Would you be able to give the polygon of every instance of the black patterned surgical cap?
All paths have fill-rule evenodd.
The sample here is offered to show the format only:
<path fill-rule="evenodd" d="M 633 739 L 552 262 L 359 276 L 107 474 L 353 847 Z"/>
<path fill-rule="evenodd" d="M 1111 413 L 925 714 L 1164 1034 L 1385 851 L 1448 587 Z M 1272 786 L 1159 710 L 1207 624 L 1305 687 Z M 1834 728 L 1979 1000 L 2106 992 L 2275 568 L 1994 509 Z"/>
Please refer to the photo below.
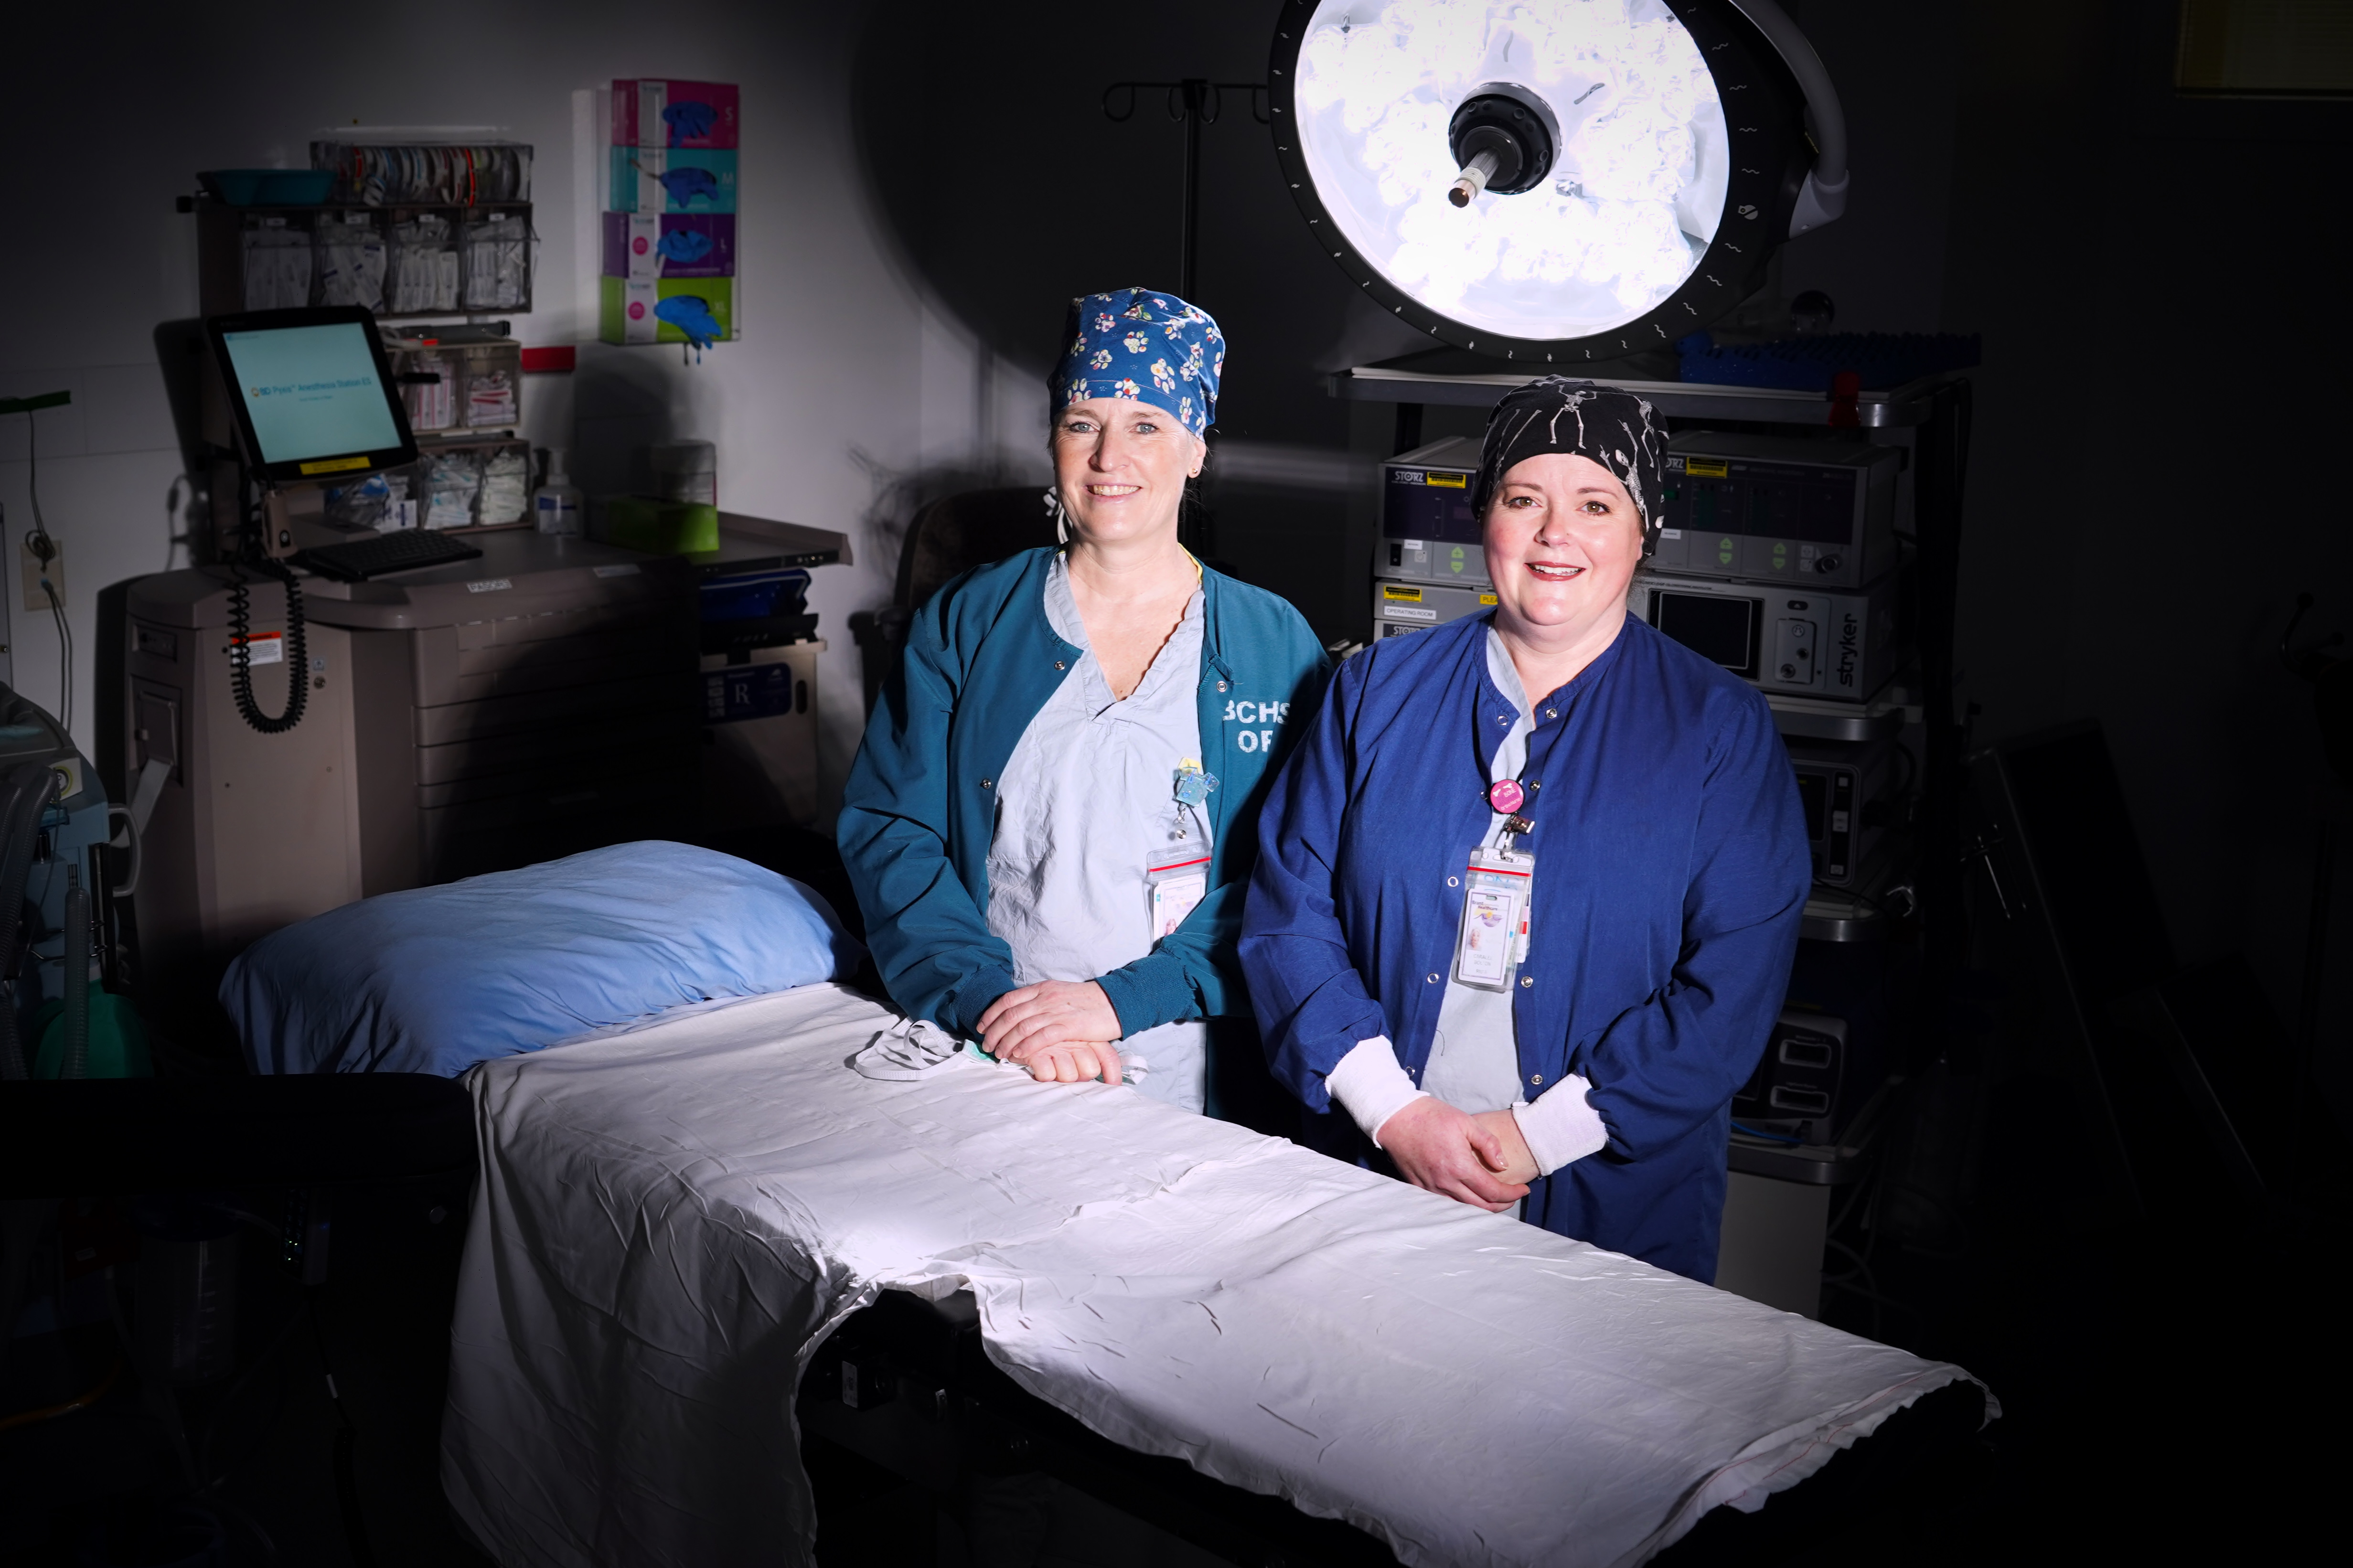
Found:
<path fill-rule="evenodd" d="M 1605 468 L 1625 486 L 1644 524 L 1643 556 L 1653 553 L 1662 520 L 1660 510 L 1666 438 L 1651 404 L 1625 391 L 1584 381 L 1549 375 L 1516 388 L 1500 402 L 1489 418 L 1473 499 L 1474 515 L 1482 518 L 1505 473 L 1523 459 L 1550 452 L 1583 456 Z"/>

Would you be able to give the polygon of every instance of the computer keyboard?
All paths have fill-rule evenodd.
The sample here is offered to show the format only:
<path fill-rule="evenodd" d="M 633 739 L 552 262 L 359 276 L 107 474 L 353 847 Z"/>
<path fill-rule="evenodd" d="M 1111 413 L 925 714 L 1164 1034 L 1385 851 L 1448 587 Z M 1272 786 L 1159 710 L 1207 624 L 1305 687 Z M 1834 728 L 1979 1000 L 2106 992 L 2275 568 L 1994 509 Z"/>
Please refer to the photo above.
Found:
<path fill-rule="evenodd" d="M 353 542 L 307 548 L 293 553 L 292 563 L 338 581 L 356 582 L 385 574 L 480 558 L 483 552 L 478 546 L 438 531 L 404 529 Z"/>

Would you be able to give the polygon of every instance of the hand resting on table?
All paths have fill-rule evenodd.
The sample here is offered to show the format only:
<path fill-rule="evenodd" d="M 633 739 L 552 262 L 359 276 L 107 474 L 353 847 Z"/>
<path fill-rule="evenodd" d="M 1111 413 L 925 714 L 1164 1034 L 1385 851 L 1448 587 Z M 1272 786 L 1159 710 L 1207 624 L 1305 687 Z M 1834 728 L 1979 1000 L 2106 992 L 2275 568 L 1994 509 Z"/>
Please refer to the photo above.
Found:
<path fill-rule="evenodd" d="M 1508 1139 L 1499 1134 L 1489 1117 L 1511 1118 L 1507 1110 L 1475 1118 L 1434 1097 L 1423 1095 L 1397 1110 L 1378 1128 L 1378 1141 L 1408 1182 L 1425 1189 L 1492 1212 L 1503 1212 L 1528 1194 L 1525 1184 L 1507 1178 L 1523 1166 L 1533 1176 L 1534 1162 L 1514 1125 Z"/>
<path fill-rule="evenodd" d="M 994 1002 L 978 1021 L 984 1049 L 999 1060 L 1026 1067 L 1039 1081 L 1081 1082 L 1097 1079 L 1115 1084 L 1121 1081 L 1122 1069 L 1115 1043 L 1123 1032 L 1115 1011 L 1097 983 L 1049 981 L 1007 992 Z"/>

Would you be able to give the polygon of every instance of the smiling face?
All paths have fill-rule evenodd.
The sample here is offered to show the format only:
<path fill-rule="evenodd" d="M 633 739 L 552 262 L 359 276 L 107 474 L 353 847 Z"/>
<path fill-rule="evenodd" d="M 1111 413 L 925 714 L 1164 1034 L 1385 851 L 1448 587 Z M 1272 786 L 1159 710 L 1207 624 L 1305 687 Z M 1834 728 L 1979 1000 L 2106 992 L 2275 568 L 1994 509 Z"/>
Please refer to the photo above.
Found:
<path fill-rule="evenodd" d="M 1572 640 L 1622 616 L 1632 575 L 1642 556 L 1643 523 L 1623 484 L 1601 465 L 1577 454 L 1546 453 L 1521 460 L 1504 474 L 1484 518 L 1484 552 L 1500 613 L 1514 629 L 1546 641 Z"/>
<path fill-rule="evenodd" d="M 1186 479 L 1198 472 L 1206 447 L 1169 413 L 1136 400 L 1098 398 L 1058 409 L 1050 440 L 1057 485 L 1075 538 L 1091 542 L 1133 540 L 1175 530 Z"/>

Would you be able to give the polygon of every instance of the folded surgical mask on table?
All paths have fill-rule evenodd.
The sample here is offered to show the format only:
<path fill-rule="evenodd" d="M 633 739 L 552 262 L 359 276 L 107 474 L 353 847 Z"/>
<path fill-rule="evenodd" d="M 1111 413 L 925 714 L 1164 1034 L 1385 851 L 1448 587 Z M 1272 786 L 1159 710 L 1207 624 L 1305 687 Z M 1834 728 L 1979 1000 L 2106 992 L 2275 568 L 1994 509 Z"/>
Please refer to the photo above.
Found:
<path fill-rule="evenodd" d="M 970 1062 L 991 1067 L 1018 1066 L 999 1062 L 975 1044 L 959 1043 L 951 1034 L 930 1021 L 901 1017 L 889 1027 L 878 1032 L 849 1061 L 854 1069 L 866 1078 L 892 1081 L 913 1080 Z M 1131 1086 L 1141 1084 L 1148 1074 L 1148 1064 L 1143 1057 L 1122 1052 L 1123 1082 Z"/>
<path fill-rule="evenodd" d="M 959 1061 L 964 1047 L 953 1036 L 929 1021 L 902 1017 L 872 1037 L 868 1045 L 853 1056 L 850 1065 L 860 1074 L 871 1079 L 895 1081 L 912 1080 Z"/>

